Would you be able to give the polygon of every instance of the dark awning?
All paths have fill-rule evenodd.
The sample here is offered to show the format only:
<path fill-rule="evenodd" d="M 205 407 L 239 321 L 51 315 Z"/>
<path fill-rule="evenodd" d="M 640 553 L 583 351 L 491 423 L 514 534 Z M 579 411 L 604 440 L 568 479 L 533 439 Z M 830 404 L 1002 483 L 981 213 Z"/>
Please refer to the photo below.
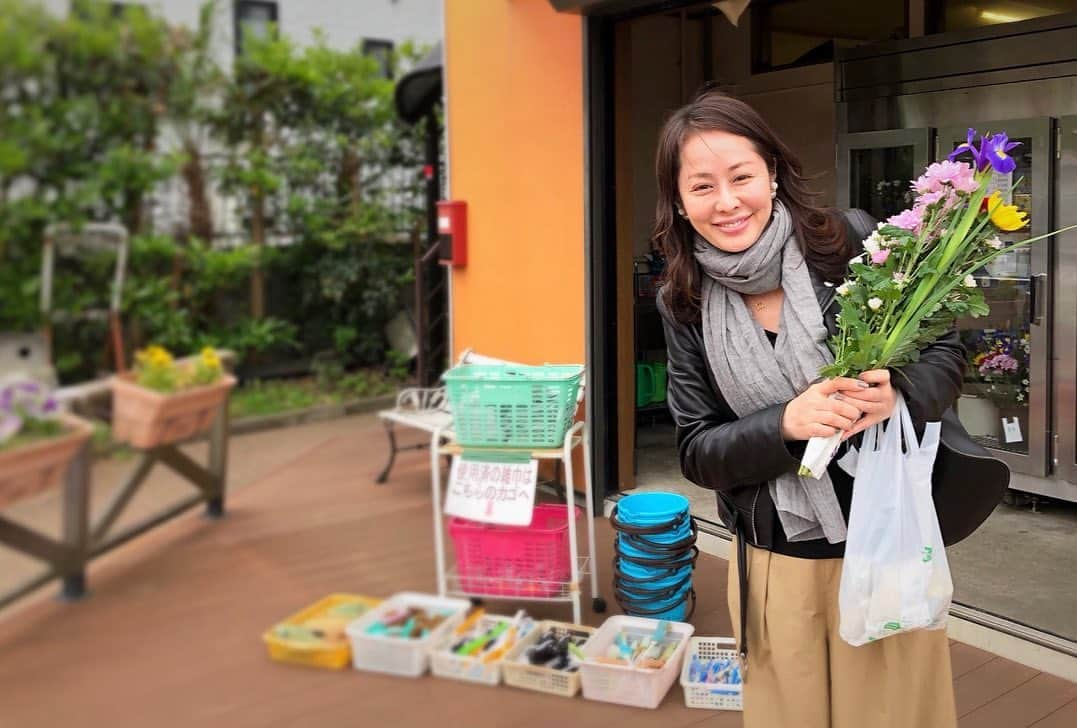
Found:
<path fill-rule="evenodd" d="M 689 4 L 688 0 L 549 0 L 554 9 L 559 12 L 568 12 L 586 15 L 602 15 L 617 14 L 642 10 L 660 10 L 679 5 Z"/>
<path fill-rule="evenodd" d="M 548 0 L 557 12 L 568 12 L 594 16 L 643 12 L 657 12 L 674 10 L 697 4 L 699 0 Z M 733 24 L 737 26 L 737 20 L 749 4 L 751 0 L 718 0 L 711 5 L 725 14 Z"/>
<path fill-rule="evenodd" d="M 439 41 L 423 59 L 397 82 L 394 95 L 395 105 L 399 118 L 410 124 L 414 124 L 426 115 L 442 97 L 442 76 L 443 54 L 442 45 Z"/>

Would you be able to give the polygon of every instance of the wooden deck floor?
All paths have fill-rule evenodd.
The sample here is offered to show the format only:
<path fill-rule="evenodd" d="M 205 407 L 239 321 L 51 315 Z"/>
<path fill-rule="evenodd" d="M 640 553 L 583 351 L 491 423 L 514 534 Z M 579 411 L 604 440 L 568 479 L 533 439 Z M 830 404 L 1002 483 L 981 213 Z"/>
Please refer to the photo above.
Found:
<path fill-rule="evenodd" d="M 347 671 L 336 673 L 288 667 L 268 661 L 259 637 L 267 625 L 334 590 L 383 595 L 405 589 L 432 591 L 435 585 L 426 455 L 403 455 L 387 487 L 372 483 L 383 454 L 382 436 L 373 420 L 363 420 L 353 434 L 329 438 L 229 500 L 229 517 L 216 523 L 192 514 L 163 526 L 93 564 L 89 576 L 91 597 L 73 605 L 46 599 L 0 618 L 0 727 L 77 726 L 317 726 L 340 725 L 430 727 L 664 726 L 740 727 L 740 715 L 686 709 L 679 687 L 674 687 L 657 713 L 515 690 L 468 685 L 427 677 L 415 681 Z M 1077 725 L 1077 686 L 956 642 L 952 645 L 957 702 L 963 728 L 1072 728 Z M 703 556 L 695 574 L 700 601 L 694 621 L 700 634 L 731 634 L 724 595 L 725 561 Z M 567 619 L 568 607 L 532 604 L 531 614 Z M 610 564 L 609 528 L 601 521 L 599 565 Z M 585 621 L 598 625 L 603 617 L 590 613 Z"/>

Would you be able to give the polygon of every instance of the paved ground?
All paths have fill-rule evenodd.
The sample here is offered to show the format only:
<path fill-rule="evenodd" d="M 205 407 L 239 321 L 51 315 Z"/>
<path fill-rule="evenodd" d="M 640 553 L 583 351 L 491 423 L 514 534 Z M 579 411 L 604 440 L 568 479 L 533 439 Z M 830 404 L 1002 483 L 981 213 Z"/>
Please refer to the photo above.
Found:
<path fill-rule="evenodd" d="M 428 677 L 416 681 L 348 671 L 334 673 L 284 666 L 268 661 L 258 635 L 274 621 L 327 594 L 343 590 L 384 596 L 403 589 L 433 590 L 434 584 L 427 456 L 405 454 L 388 487 L 373 484 L 385 448 L 377 423 L 370 416 L 237 439 L 233 451 L 232 490 L 227 518 L 212 522 L 193 512 L 150 532 L 93 563 L 89 572 L 90 598 L 70 605 L 42 594 L 0 615 L 0 728 L 68 726 L 244 726 L 381 725 L 545 728 L 549 726 L 740 726 L 740 714 L 687 710 L 679 686 L 672 689 L 657 713 L 501 688 L 474 686 Z M 1077 685 L 959 643 L 951 643 L 955 694 L 963 728 L 1069 728 L 1077 723 Z M 703 555 L 694 576 L 700 602 L 693 620 L 700 634 L 730 634 L 724 591 L 726 561 Z M 612 538 L 607 522 L 598 520 L 599 566 L 610 563 Z M 536 617 L 568 618 L 566 606 L 529 605 Z M 586 611 L 584 621 L 597 625 L 604 617 Z"/>

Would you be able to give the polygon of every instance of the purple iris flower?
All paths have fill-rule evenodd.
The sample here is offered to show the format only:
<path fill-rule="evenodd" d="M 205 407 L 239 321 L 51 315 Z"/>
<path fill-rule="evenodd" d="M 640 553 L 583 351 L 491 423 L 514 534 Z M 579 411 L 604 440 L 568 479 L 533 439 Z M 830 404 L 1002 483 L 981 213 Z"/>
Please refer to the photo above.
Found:
<path fill-rule="evenodd" d="M 1009 142 L 1007 133 L 998 133 L 983 141 L 981 147 L 983 155 L 987 158 L 992 167 L 998 172 L 1005 174 L 1012 172 L 1016 167 L 1016 161 L 1007 153 L 1013 148 L 1020 146 L 1020 142 Z"/>
<path fill-rule="evenodd" d="M 1000 133 L 987 137 L 981 136 L 979 148 L 975 143 L 976 130 L 969 127 L 966 142 L 959 145 L 948 156 L 949 161 L 953 161 L 964 153 L 969 153 L 972 157 L 977 171 L 983 172 L 990 168 L 1005 174 L 1013 171 L 1016 167 L 1016 161 L 1007 153 L 1021 143 L 1015 142 L 1010 142 L 1006 133 Z"/>

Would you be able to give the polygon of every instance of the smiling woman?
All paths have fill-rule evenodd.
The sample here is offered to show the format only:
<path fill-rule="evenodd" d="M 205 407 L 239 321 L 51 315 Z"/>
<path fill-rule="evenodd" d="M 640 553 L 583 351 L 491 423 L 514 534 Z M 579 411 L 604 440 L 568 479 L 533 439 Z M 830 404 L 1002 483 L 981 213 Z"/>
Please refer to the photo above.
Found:
<path fill-rule="evenodd" d="M 918 413 L 939 413 L 954 402 L 964 364 L 956 334 L 942 337 L 900 372 L 918 385 L 910 389 L 884 368 L 820 381 L 819 370 L 835 360 L 825 341 L 836 326 L 835 283 L 842 278 L 857 241 L 871 229 L 852 235 L 839 214 L 815 206 L 798 161 L 748 104 L 709 90 L 671 116 L 660 135 L 656 166 L 658 193 L 654 239 L 668 258 L 667 281 L 657 296 L 668 350 L 667 403 L 674 420 L 682 473 L 692 482 L 717 492 L 719 515 L 736 536 L 737 556 L 729 571 L 730 612 L 747 676 L 743 692 L 746 728 L 854 726 L 952 728 L 956 723 L 945 632 L 908 632 L 854 649 L 838 636 L 838 593 L 853 486 L 851 477 L 838 466 L 827 467 L 818 480 L 798 475 L 799 460 L 808 438 L 853 434 L 892 415 L 898 386 Z"/>

